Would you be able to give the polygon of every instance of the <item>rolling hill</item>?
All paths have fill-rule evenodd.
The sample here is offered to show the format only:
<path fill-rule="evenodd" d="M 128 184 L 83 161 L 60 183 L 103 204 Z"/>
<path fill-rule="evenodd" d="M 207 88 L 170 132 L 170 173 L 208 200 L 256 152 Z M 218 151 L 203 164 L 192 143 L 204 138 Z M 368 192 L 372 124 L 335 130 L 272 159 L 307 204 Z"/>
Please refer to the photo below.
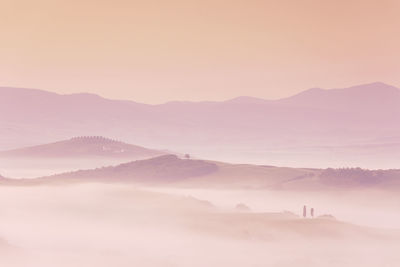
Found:
<path fill-rule="evenodd" d="M 98 136 L 83 136 L 57 142 L 5 151 L 0 151 L 0 172 L 8 177 L 23 178 L 31 178 L 69 171 L 75 171 L 83 168 L 88 169 L 120 164 L 126 162 L 134 160 L 145 159 L 167 154 L 169 152 L 158 150 L 150 149 Z"/>
<path fill-rule="evenodd" d="M 47 144 L 5 151 L 0 151 L 0 158 L 32 158 L 36 159 L 41 158 L 75 158 L 73 159 L 82 158 L 90 158 L 103 157 L 132 159 L 139 158 L 149 158 L 165 154 L 165 152 L 153 150 L 138 146 L 129 144 L 99 136 L 86 136 L 82 137 L 77 137 L 70 139 Z"/>
<path fill-rule="evenodd" d="M 164 155 L 155 158 L 133 161 L 113 166 L 69 172 L 34 179 L 22 180 L 7 180 L 11 183 L 26 185 L 49 183 L 76 183 L 95 182 L 118 183 L 132 183 L 146 185 L 183 187 L 196 188 L 244 189 L 288 190 L 293 191 L 354 190 L 373 189 L 390 190 L 395 191 L 400 190 L 400 170 L 367 170 L 358 168 L 328 169 L 291 168 L 243 164 L 231 164 L 206 160 L 182 159 L 174 155 Z"/>
<path fill-rule="evenodd" d="M 45 180 L 47 181 L 58 180 L 87 181 L 123 182 L 138 182 L 147 184 L 152 183 L 162 184 L 180 181 L 193 177 L 199 177 L 207 175 L 218 170 L 217 164 L 201 160 L 180 159 L 175 155 L 164 155 L 159 157 L 143 160 L 139 160 L 126 163 L 115 166 L 104 167 L 91 170 L 81 170 L 79 171 L 56 175 L 44 178 L 39 178 L 39 181 Z"/>

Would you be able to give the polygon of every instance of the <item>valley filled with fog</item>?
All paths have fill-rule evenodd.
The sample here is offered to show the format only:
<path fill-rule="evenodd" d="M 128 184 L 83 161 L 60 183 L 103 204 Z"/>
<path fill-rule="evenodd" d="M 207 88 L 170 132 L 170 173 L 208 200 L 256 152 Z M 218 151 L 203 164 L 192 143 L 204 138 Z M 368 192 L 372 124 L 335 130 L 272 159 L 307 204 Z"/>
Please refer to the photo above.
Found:
<path fill-rule="evenodd" d="M 335 266 L 394 266 L 400 259 L 397 252 L 400 235 L 398 230 L 366 227 L 344 222 L 330 218 L 303 219 L 299 217 L 304 200 L 314 201 L 317 213 L 326 212 L 345 216 L 344 212 L 353 212 L 367 220 L 365 206 L 372 202 L 355 202 L 354 199 L 364 200 L 358 194 L 351 198 L 337 197 L 337 203 L 328 203 L 320 196 L 321 202 L 317 203 L 317 198 L 299 194 L 266 192 L 211 192 L 191 190 L 153 189 L 132 185 L 89 183 L 68 185 L 0 186 L 0 262 L 2 266 L 148 266 Z M 376 214 L 376 221 L 388 219 L 383 212 Z M 252 210 L 242 210 L 235 208 L 239 202 L 247 206 Z M 398 210 L 394 206 L 386 206 L 385 212 Z M 294 208 L 283 213 L 283 208 Z M 347 211 L 342 208 L 348 202 Z M 387 201 L 380 203 L 386 205 Z"/>

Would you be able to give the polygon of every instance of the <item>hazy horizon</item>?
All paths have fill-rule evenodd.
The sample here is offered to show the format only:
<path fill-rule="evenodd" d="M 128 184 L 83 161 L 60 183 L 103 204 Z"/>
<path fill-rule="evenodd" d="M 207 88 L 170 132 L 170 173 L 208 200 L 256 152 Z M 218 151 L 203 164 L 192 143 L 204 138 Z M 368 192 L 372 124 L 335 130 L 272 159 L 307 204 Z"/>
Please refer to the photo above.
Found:
<path fill-rule="evenodd" d="M 275 97 L 269 98 L 246 94 L 239 95 L 235 95 L 229 98 L 213 99 L 189 100 L 191 99 L 172 99 L 164 102 L 154 103 L 140 102 L 135 99 L 113 98 L 108 97 L 99 93 L 92 92 L 86 91 L 81 91 L 70 93 L 68 93 L 68 90 L 64 91 L 60 91 L 49 89 L 26 87 L 11 86 L 5 85 L 0 85 L 0 88 L 22 89 L 31 90 L 36 90 L 50 93 L 54 93 L 62 96 L 73 95 L 95 95 L 105 99 L 114 100 L 126 101 L 130 101 L 143 104 L 152 105 L 160 105 L 167 104 L 173 102 L 191 102 L 195 103 L 208 102 L 224 102 L 237 99 L 244 98 L 264 100 L 269 101 L 280 100 L 292 97 L 312 89 L 320 89 L 326 91 L 345 89 L 356 87 L 369 85 L 380 84 L 387 86 L 394 87 L 400 90 L 400 88 L 392 84 L 381 81 L 375 81 L 371 82 L 356 84 L 349 84 L 348 86 L 340 87 L 333 87 L 325 88 L 317 86 L 306 88 L 301 89 L 291 94 L 279 97 Z"/>

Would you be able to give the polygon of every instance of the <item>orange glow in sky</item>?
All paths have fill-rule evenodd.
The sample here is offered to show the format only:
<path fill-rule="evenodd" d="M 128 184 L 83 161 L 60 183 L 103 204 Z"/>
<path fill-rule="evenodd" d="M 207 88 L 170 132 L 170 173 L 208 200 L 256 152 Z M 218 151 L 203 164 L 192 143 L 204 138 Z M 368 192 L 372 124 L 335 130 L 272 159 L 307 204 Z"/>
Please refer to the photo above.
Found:
<path fill-rule="evenodd" d="M 333 88 L 378 81 L 400 87 L 400 0 L 328 0 L 324 1 L 302 0 L 259 1 L 255 0 L 226 1 L 222 0 L 152 0 L 146 1 L 112 0 L 2 0 L 0 10 L 0 86 L 11 86 L 37 88 L 62 93 L 89 92 L 112 98 L 124 98 L 147 103 L 159 103 L 171 100 L 221 100 L 243 95 L 248 95 L 265 98 L 277 98 L 287 96 L 311 87 Z"/>

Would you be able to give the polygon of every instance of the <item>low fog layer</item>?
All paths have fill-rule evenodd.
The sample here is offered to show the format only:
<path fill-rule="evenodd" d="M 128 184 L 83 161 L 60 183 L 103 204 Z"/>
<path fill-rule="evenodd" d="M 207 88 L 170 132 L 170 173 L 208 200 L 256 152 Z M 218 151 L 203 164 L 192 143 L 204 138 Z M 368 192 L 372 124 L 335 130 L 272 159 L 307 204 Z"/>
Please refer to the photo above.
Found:
<path fill-rule="evenodd" d="M 79 266 L 151 266 L 283 266 L 394 266 L 400 261 L 400 257 L 397 252 L 399 239 L 398 231 L 362 227 L 330 219 L 303 219 L 292 213 L 273 213 L 259 212 L 263 204 L 240 197 L 235 199 L 224 193 L 217 199 L 215 194 L 203 195 L 203 200 L 193 196 L 196 192 L 173 192 L 167 193 L 151 192 L 144 188 L 138 188 L 131 185 L 91 184 L 55 186 L 0 186 L 0 265 L 5 266 Z M 271 212 L 287 205 L 280 200 L 274 202 L 271 195 Z M 245 202 L 253 212 L 234 209 L 240 200 Z M 293 210 L 296 214 L 301 211 Z M 303 203 L 299 203 L 299 209 Z"/>
<path fill-rule="evenodd" d="M 328 169 L 288 168 L 225 163 L 178 157 L 174 155 L 164 155 L 155 158 L 133 161 L 113 166 L 91 169 L 89 164 L 98 164 L 111 158 L 72 161 L 68 160 L 38 160 L 48 164 L 44 170 L 50 173 L 57 173 L 60 162 L 67 169 L 77 163 L 81 164 L 85 170 L 32 179 L 9 179 L 0 176 L 0 265 L 9 267 L 36 266 L 46 267 L 59 266 L 95 267 L 122 266 L 200 266 L 228 266 L 232 267 L 251 266 L 307 267 L 312 266 L 347 266 L 356 267 L 395 266 L 400 260 L 397 250 L 400 239 L 400 223 L 399 170 L 374 171 L 359 169 Z M 17 171 L 33 174 L 38 171 L 35 160 Z M 304 204 L 307 209 L 307 218 L 302 217 Z M 310 208 L 314 208 L 314 217 L 311 217 Z"/>
<path fill-rule="evenodd" d="M 189 195 L 201 199 L 206 199 L 221 207 L 228 208 L 232 206 L 232 203 L 244 203 L 251 208 L 252 212 L 273 212 L 292 211 L 300 214 L 304 204 L 309 208 L 314 208 L 316 216 L 327 215 L 332 215 L 339 220 L 359 225 L 371 227 L 391 229 L 400 229 L 400 195 L 396 192 L 390 192 L 379 190 L 357 190 L 335 191 L 294 191 L 272 190 L 251 190 L 229 189 L 211 189 L 179 188 L 167 187 L 161 188 L 147 187 L 149 191 L 181 195 Z"/>

